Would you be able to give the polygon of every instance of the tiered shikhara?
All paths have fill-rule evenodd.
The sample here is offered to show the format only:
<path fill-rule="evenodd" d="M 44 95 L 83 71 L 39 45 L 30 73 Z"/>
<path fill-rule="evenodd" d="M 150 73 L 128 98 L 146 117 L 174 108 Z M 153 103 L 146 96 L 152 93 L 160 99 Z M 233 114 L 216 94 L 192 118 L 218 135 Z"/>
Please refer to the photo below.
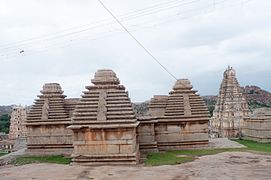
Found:
<path fill-rule="evenodd" d="M 132 105 L 124 86 L 120 85 L 120 81 L 112 70 L 99 70 L 92 81 L 93 85 L 87 86 L 80 100 L 66 100 L 59 84 L 45 84 L 43 88 L 42 93 L 36 101 L 31 110 L 27 118 L 28 138 L 28 151 L 32 153 L 55 154 L 61 154 L 68 153 L 72 154 L 72 164 L 91 165 L 118 164 L 138 164 L 140 157 L 140 152 L 144 153 L 152 151 L 180 149 L 200 147 L 208 145 L 208 111 L 201 97 L 193 90 L 189 80 L 185 79 L 178 80 L 168 96 L 154 96 L 150 103 L 148 116 L 137 119 L 133 110 Z"/>
<path fill-rule="evenodd" d="M 202 147 L 208 145 L 208 130 L 209 112 L 201 97 L 197 95 L 195 90 L 193 90 L 189 80 L 185 79 L 179 79 L 168 96 L 155 96 L 151 100 L 149 107 L 149 117 L 140 118 L 139 134 L 140 140 L 140 147 L 141 151 L 173 150 L 189 148 Z"/>
<path fill-rule="evenodd" d="M 64 100 L 65 96 L 59 84 L 55 83 L 48 83 L 43 86 L 42 94 L 38 96 L 36 100 L 27 117 L 26 125 L 28 130 L 27 145 L 28 152 L 31 154 L 43 155 L 52 154 L 70 154 L 73 148 L 72 145 L 72 131 L 69 129 L 67 129 L 71 122 L 68 113 L 66 109 Z"/>
<path fill-rule="evenodd" d="M 132 105 L 124 86 L 119 84 L 121 83 L 114 72 L 110 70 L 100 70 L 96 72 L 95 77 L 92 81 L 93 86 L 87 86 L 88 91 L 85 91 L 75 109 L 72 120 L 72 124 L 69 128 L 73 130 L 74 134 L 74 150 L 72 155 L 74 164 L 82 164 L 86 165 L 91 164 L 134 164 L 138 163 L 139 157 L 139 148 L 137 141 L 136 129 L 139 123 L 138 123 L 133 110 Z"/>

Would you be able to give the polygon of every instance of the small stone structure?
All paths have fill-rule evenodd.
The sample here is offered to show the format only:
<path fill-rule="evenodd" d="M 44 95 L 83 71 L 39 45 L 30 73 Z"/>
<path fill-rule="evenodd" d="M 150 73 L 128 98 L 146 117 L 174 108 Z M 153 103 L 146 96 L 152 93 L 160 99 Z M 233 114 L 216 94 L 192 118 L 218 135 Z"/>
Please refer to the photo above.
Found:
<path fill-rule="evenodd" d="M 27 117 L 26 125 L 28 133 L 27 152 L 33 155 L 64 154 L 71 154 L 73 164 L 88 165 L 132 164 L 138 164 L 140 157 L 140 152 L 144 158 L 145 153 L 168 150 L 175 150 L 200 147 L 204 147 L 208 145 L 208 127 L 209 115 L 208 110 L 202 98 L 193 90 L 189 80 L 185 79 L 181 79 L 177 81 L 169 95 L 154 96 L 151 100 L 149 107 L 148 116 L 136 118 L 128 93 L 120 82 L 115 73 L 111 70 L 98 70 L 92 80 L 93 85 L 87 87 L 80 99 L 66 99 L 59 84 L 55 83 L 49 83 L 44 85 L 41 93 L 36 100 Z"/>
<path fill-rule="evenodd" d="M 11 115 L 9 131 L 9 139 L 13 139 L 12 140 L 19 138 L 25 138 L 27 135 L 27 130 L 25 125 L 26 121 L 27 112 L 25 108 L 21 106 L 16 106 L 18 107 L 14 107 L 12 112 Z"/>
<path fill-rule="evenodd" d="M 196 94 L 197 91 L 193 90 L 189 80 L 185 79 L 179 79 L 168 96 L 154 96 L 151 100 L 149 107 L 149 117 L 139 118 L 140 124 L 138 129 L 139 137 L 140 149 L 142 152 L 146 152 L 162 150 L 175 150 L 199 147 L 203 147 L 208 145 L 208 132 L 209 112 L 202 98 Z"/>
<path fill-rule="evenodd" d="M 241 129 L 243 125 L 243 121 L 244 117 L 249 115 L 250 112 L 248 106 L 247 102 L 244 96 L 241 92 L 239 84 L 236 77 L 236 72 L 232 67 L 228 67 L 224 73 L 223 80 L 221 84 L 218 99 L 215 108 L 213 112 L 213 116 L 210 121 L 211 129 L 211 133 L 216 136 L 223 137 L 239 137 L 241 134 Z"/>
<path fill-rule="evenodd" d="M 10 151 L 8 152 L 12 151 L 12 150 L 14 146 L 14 141 L 12 140 L 1 140 L 0 143 L 0 150 L 5 151 Z"/>
<path fill-rule="evenodd" d="M 69 115 L 69 111 L 65 107 L 65 94 L 64 96 L 60 85 L 56 83 L 48 83 L 43 86 L 42 94 L 38 96 L 27 117 L 26 125 L 28 130 L 27 145 L 27 153 L 34 155 L 50 155 L 67 154 L 71 154 L 73 148 L 72 143 L 72 130 L 65 128 L 71 124 L 71 120 Z M 67 101 L 66 106 L 69 104 Z"/>
<path fill-rule="evenodd" d="M 73 139 L 74 140 L 73 144 L 74 148 L 72 156 L 73 164 L 89 165 L 116 164 L 137 164 L 139 160 L 139 147 L 137 141 L 136 129 L 139 123 L 138 123 L 133 110 L 132 105 L 124 86 L 119 84 L 120 82 L 115 73 L 111 70 L 99 70 L 95 73 L 95 77 L 91 80 L 94 85 L 86 87 L 87 91 L 85 91 L 75 109 L 72 120 L 72 125 L 68 127 L 72 129 L 74 134 Z"/>
<path fill-rule="evenodd" d="M 4 133 L 0 133 L 0 150 L 7 151 L 11 151 L 13 148 L 14 144 L 14 140 L 10 140 L 8 139 L 9 135 Z"/>
<path fill-rule="evenodd" d="M 255 109 L 252 115 L 249 116 L 244 118 L 244 126 L 242 129 L 242 134 L 244 139 L 253 140 L 259 142 L 271 142 L 271 108 L 258 108 L 260 109 Z"/>

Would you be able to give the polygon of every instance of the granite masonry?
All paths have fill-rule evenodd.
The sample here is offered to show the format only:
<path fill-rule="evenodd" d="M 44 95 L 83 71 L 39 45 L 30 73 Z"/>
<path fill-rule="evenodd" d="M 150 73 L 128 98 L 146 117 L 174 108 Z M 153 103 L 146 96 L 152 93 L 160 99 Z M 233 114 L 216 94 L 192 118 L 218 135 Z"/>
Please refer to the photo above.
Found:
<path fill-rule="evenodd" d="M 137 164 L 139 161 L 139 146 L 137 142 L 137 138 L 136 129 L 139 124 L 135 116 L 130 99 L 123 85 L 120 85 L 120 82 L 115 73 L 111 70 L 100 70 L 95 73 L 95 77 L 92 80 L 93 85 L 86 87 L 87 91 L 85 91 L 75 109 L 72 120 L 72 125 L 68 128 L 73 130 L 74 136 L 74 142 L 73 144 L 74 148 L 72 156 L 74 164 L 89 165 L 116 164 Z"/>
<path fill-rule="evenodd" d="M 71 130 L 66 127 L 71 124 L 71 120 L 69 114 L 70 108 L 64 108 L 68 105 L 70 107 L 68 102 L 66 101 L 67 104 L 65 104 L 65 94 L 64 96 L 60 85 L 56 83 L 48 83 L 43 86 L 42 94 L 38 96 L 27 117 L 26 125 L 28 133 L 27 142 L 27 153 L 34 155 L 50 155 L 67 154 L 71 154 L 73 149 L 72 142 L 73 144 L 72 137 L 73 134 Z"/>
<path fill-rule="evenodd" d="M 18 107 L 14 107 L 12 112 L 11 115 L 9 131 L 9 138 L 10 140 L 14 140 L 21 137 L 24 138 L 27 136 L 27 132 L 26 125 L 25 126 L 26 120 L 27 112 L 25 108 L 21 106 L 16 106 Z"/>
<path fill-rule="evenodd" d="M 104 69 L 96 72 L 94 78 L 90 81 L 94 84 L 87 87 L 80 99 L 66 99 L 59 84 L 55 83 L 49 83 L 44 85 L 40 95 L 39 95 L 27 116 L 26 124 L 28 137 L 27 142 L 27 152 L 32 155 L 65 154 L 71 155 L 73 164 L 90 165 L 138 164 L 141 156 L 149 152 L 154 152 L 168 150 L 177 150 L 191 148 L 196 148 L 208 146 L 208 127 L 209 115 L 208 110 L 202 99 L 193 88 L 189 80 L 185 79 L 177 80 L 171 92 L 167 95 L 160 95 L 152 97 L 149 107 L 148 115 L 143 117 L 137 118 L 134 111 L 127 91 L 113 71 Z"/>
<path fill-rule="evenodd" d="M 242 129 L 242 134 L 244 139 L 253 140 L 259 142 L 265 143 L 267 142 L 271 142 L 271 108 L 258 108 L 260 109 L 255 109 L 252 115 L 249 116 L 244 118 L 244 125 Z"/>
<path fill-rule="evenodd" d="M 188 148 L 204 147 L 208 145 L 208 132 L 209 112 L 202 98 L 196 93 L 197 91 L 193 90 L 189 80 L 187 79 L 179 79 L 168 96 L 154 96 L 151 100 L 149 107 L 149 116 L 145 117 L 139 119 L 140 125 L 138 129 L 139 135 L 140 150 L 144 152 L 155 151 L 187 149 Z"/>
<path fill-rule="evenodd" d="M 244 96 L 241 92 L 239 84 L 236 77 L 236 72 L 232 67 L 228 67 L 224 73 L 224 76 L 220 88 L 218 99 L 213 112 L 213 116 L 210 121 L 211 130 L 212 136 L 225 137 L 241 137 L 241 129 L 243 126 L 244 121 L 244 117 L 249 115 L 250 112 L 248 106 L 247 102 Z"/>

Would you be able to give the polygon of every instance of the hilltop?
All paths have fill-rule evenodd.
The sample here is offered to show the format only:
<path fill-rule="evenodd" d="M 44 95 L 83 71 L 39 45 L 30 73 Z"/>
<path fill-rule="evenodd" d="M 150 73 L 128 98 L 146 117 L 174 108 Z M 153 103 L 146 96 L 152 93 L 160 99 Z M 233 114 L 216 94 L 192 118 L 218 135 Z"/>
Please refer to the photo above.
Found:
<path fill-rule="evenodd" d="M 249 86 L 248 85 L 244 87 L 241 87 L 241 91 L 245 96 L 247 100 L 250 110 L 263 107 L 270 107 L 271 109 L 271 93 L 265 90 L 264 90 L 257 86 L 253 85 Z M 212 96 L 203 96 L 203 98 L 206 103 L 211 114 L 212 114 L 213 111 L 216 103 L 217 96 Z"/>

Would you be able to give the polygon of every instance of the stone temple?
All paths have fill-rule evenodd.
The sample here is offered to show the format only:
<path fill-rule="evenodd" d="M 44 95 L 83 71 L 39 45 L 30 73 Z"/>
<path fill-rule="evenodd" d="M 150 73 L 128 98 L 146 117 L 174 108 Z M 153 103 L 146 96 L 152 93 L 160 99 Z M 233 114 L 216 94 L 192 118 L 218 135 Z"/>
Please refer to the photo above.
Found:
<path fill-rule="evenodd" d="M 70 108 L 66 108 L 65 99 L 66 96 L 64 95 L 60 85 L 56 83 L 49 83 L 44 85 L 40 95 L 39 95 L 29 113 L 27 116 L 26 124 L 28 133 L 27 142 L 27 153 L 34 155 L 44 155 L 71 154 L 73 148 L 72 143 L 72 130 L 65 128 L 71 124 L 71 120 L 69 116 L 69 112 Z"/>
<path fill-rule="evenodd" d="M 243 94 L 241 93 L 239 84 L 236 77 L 236 72 L 232 67 L 228 67 L 224 73 L 224 76 L 220 88 L 219 94 L 215 108 L 213 112 L 213 116 L 210 121 L 211 128 L 212 134 L 221 137 L 236 137 L 241 136 L 241 129 L 243 125 L 244 116 L 248 116 L 250 112 L 248 106 L 247 102 Z"/>
<path fill-rule="evenodd" d="M 244 139 L 252 140 L 265 143 L 267 142 L 271 142 L 271 108 L 258 108 L 260 109 L 255 109 L 252 115 L 249 116 L 244 118 L 244 126 L 242 129 L 242 134 Z"/>
<path fill-rule="evenodd" d="M 202 98 L 196 93 L 197 91 L 193 90 L 189 80 L 185 79 L 179 79 L 168 96 L 162 95 L 152 97 L 149 107 L 149 116 L 145 117 L 139 119 L 140 125 L 138 129 L 139 135 L 140 150 L 143 152 L 155 151 L 174 150 L 208 146 L 208 132 L 209 112 Z"/>
<path fill-rule="evenodd" d="M 136 164 L 149 152 L 204 147 L 208 145 L 208 127 L 209 115 L 208 110 L 202 98 L 193 90 L 189 80 L 185 79 L 181 79 L 177 81 L 169 95 L 160 95 L 152 97 L 149 107 L 148 116 L 137 118 L 134 111 L 127 91 L 113 71 L 104 69 L 96 72 L 94 78 L 90 81 L 94 84 L 87 87 L 80 99 L 64 99 L 66 98 L 59 84 L 55 83 L 49 83 L 44 85 L 40 95 L 39 95 L 27 116 L 26 124 L 28 133 L 27 148 L 27 152 L 32 155 L 66 154 L 71 155 L 73 164 L 88 165 Z"/>
<path fill-rule="evenodd" d="M 139 146 L 137 142 L 137 138 L 136 129 L 139 124 L 132 109 L 132 105 L 124 86 L 119 84 L 120 82 L 115 73 L 111 70 L 100 70 L 95 73 L 95 77 L 92 80 L 93 85 L 86 87 L 87 91 L 85 91 L 75 109 L 72 120 L 72 125 L 68 128 L 73 130 L 74 135 L 73 142 L 74 149 L 72 154 L 73 160 L 73 164 L 89 165 L 114 164 L 137 164 L 139 161 Z"/>

